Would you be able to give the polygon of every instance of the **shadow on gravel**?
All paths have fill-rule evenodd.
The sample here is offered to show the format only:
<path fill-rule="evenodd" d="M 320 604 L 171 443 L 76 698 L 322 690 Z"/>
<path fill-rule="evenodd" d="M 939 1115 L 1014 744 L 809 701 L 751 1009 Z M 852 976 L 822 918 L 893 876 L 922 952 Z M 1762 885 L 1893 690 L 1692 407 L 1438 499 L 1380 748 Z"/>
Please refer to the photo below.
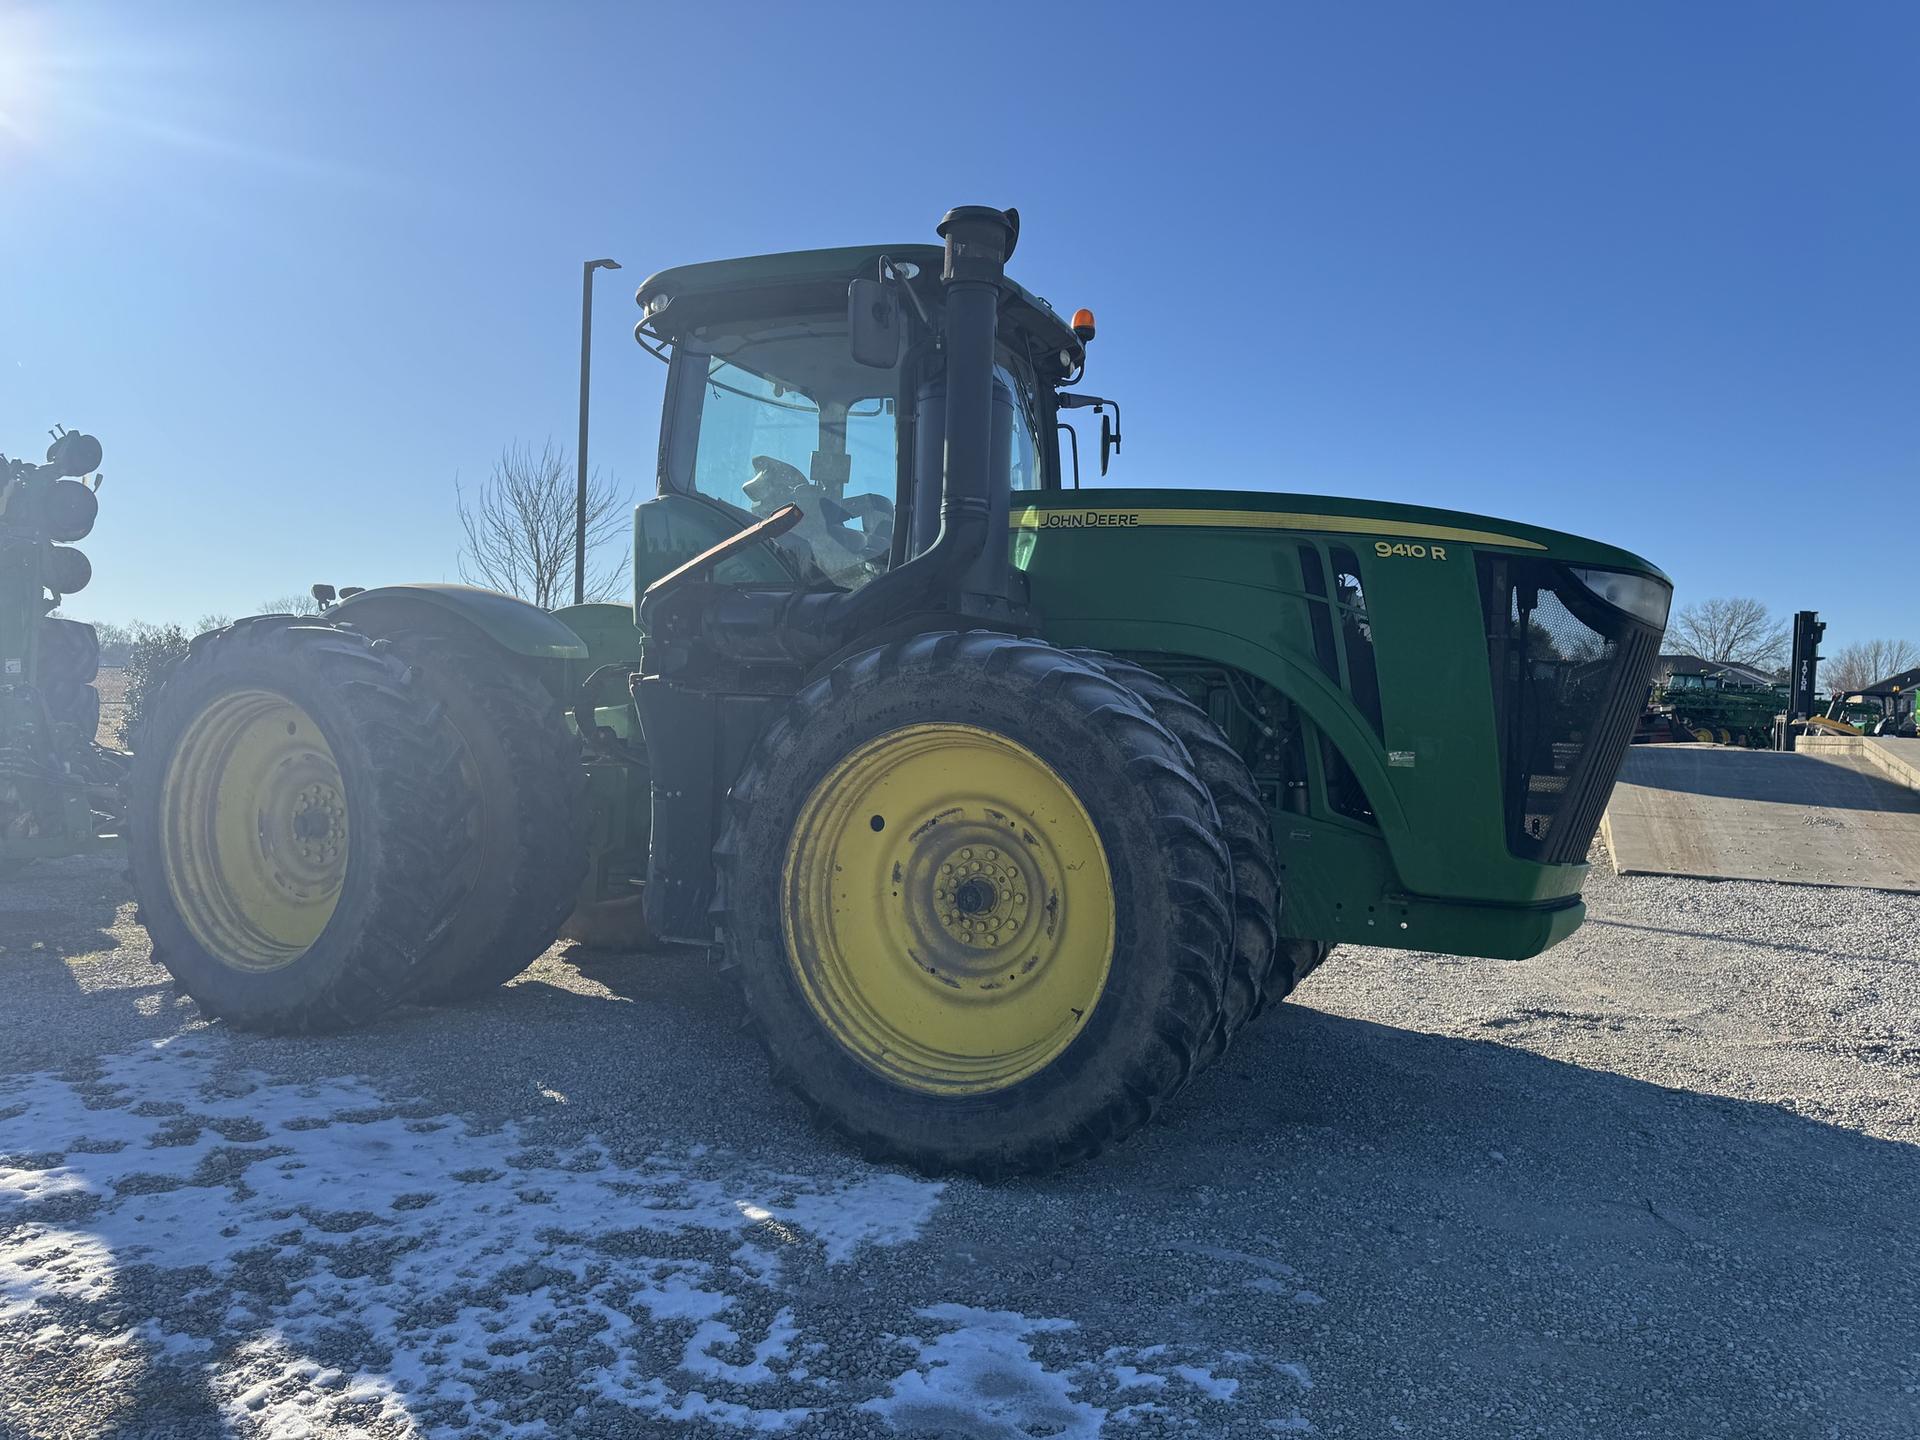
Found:
<path fill-rule="evenodd" d="M 1502 1043 L 1427 1034 L 1286 1005 L 1189 1090 L 1152 1143 L 1051 1183 L 1076 1191 L 1203 1182 L 1220 1192 L 1233 1229 L 1263 1238 L 1326 1286 L 1326 1324 L 1367 1339 L 1354 1359 L 1445 1381 L 1427 1400 L 1458 1423 L 1512 1407 L 1598 1424 L 1587 1433 L 1668 1433 L 1683 1418 L 1696 1434 L 1920 1434 L 1920 1379 L 1910 1318 L 1920 1312 L 1920 1148 L 1825 1123 L 1813 1114 L 1665 1086 L 1551 1059 Z M 1897 1068 L 1879 1084 L 1895 1095 L 1905 1082 Z"/>
<path fill-rule="evenodd" d="M 1912 1354 L 1911 1317 L 1920 1311 L 1920 1148 L 1825 1123 L 1812 1093 L 1805 1114 L 1550 1059 L 1510 1044 L 1425 1033 L 1287 1005 L 1249 1031 L 1134 1141 L 1064 1175 L 949 1191 L 953 1226 L 994 1230 L 989 1246 L 933 1245 L 921 1260 L 925 1296 L 1057 1314 L 1062 1264 L 1078 1297 L 1167 1316 L 1167 1325 L 1250 1346 L 1253 1336 L 1218 1329 L 1222 1311 L 1275 1335 L 1319 1377 L 1309 1413 L 1325 1433 L 1390 1434 L 1394 1419 L 1426 1414 L 1433 1433 L 1470 1433 L 1488 1414 L 1528 1415 L 1552 1433 L 1813 1434 L 1816 1417 L 1852 1435 L 1910 1435 L 1920 1429 L 1920 1371 Z M 536 1004 L 560 1026 L 540 1048 L 540 1072 L 577 1099 L 594 1094 L 605 1071 L 577 1020 L 617 1008 L 623 1082 L 644 1096 L 649 1126 L 733 1148 L 790 1155 L 834 1144 L 809 1130 L 799 1105 L 775 1089 L 724 983 L 696 955 L 587 958 L 583 971 L 621 1004 L 523 983 L 495 1002 L 522 1014 Z M 1905 1082 L 1896 1062 L 1879 1084 L 1894 1095 Z M 1337 1392 L 1346 1419 L 1323 1412 Z"/>
<path fill-rule="evenodd" d="M 0 878 L 0 966 L 24 959 L 65 958 L 114 950 L 118 942 L 110 931 L 126 892 L 119 861 L 88 857 L 39 862 Z"/>
<path fill-rule="evenodd" d="M 0 1070 L 57 1067 L 70 1058 L 146 1035 L 166 1035 L 197 1012 L 177 992 L 163 970 L 150 962 L 142 930 L 114 927 L 131 906 L 123 856 L 109 853 L 37 863 L 0 882 L 0 1061 Z"/>
<path fill-rule="evenodd" d="M 1900 813 L 1920 812 L 1920 796 L 1879 772 L 1830 761 L 1814 755 L 1713 747 L 1639 747 L 1633 748 L 1622 777 L 1629 784 L 1711 797 L 1813 807 Z"/>
<path fill-rule="evenodd" d="M 1877 954 L 1839 952 L 1829 946 L 1797 944 L 1783 941 L 1732 935 L 1722 931 L 1707 931 L 1640 924 L 1588 916 L 1584 924 L 1590 926 L 1680 937 L 1720 944 L 1758 948 L 1780 952 L 1814 955 L 1826 964 L 1841 963 L 1875 962 L 1889 957 Z"/>
<path fill-rule="evenodd" d="M 1920 1311 L 1920 1147 L 1872 1138 L 1809 1115 L 1587 1068 L 1493 1041 L 1435 1035 L 1287 1004 L 1249 1031 L 1144 1133 L 1107 1155 L 1060 1175 L 1002 1185 L 949 1184 L 917 1245 L 865 1252 L 860 1265 L 809 1270 L 802 1327 L 832 1340 L 827 1358 L 928 1306 L 952 1303 L 1073 1322 L 1082 1334 L 1285 1358 L 1313 1376 L 1300 1407 L 1320 1435 L 1683 1435 L 1907 1437 L 1920 1432 L 1920 1368 L 1913 1351 L 1912 1316 Z M 509 988 L 467 1006 L 411 1011 L 364 1033 L 329 1039 L 240 1039 L 235 1062 L 303 1075 L 358 1074 L 394 1100 L 461 1112 L 481 1128 L 511 1120 L 553 1145 L 597 1137 L 619 1158 L 696 1144 L 778 1171 L 830 1173 L 840 1158 L 791 1097 L 774 1088 L 726 984 L 697 953 L 577 954 L 576 976 L 549 961 Z M 204 1397 L 151 1392 L 143 1402 L 192 1431 Z M 98 1331 L 140 1319 L 81 1306 L 60 1322 Z M 1237 1413 L 1232 1435 L 1264 1433 L 1251 1400 Z M 1879 1090 L 1902 1094 L 1897 1072 Z"/>

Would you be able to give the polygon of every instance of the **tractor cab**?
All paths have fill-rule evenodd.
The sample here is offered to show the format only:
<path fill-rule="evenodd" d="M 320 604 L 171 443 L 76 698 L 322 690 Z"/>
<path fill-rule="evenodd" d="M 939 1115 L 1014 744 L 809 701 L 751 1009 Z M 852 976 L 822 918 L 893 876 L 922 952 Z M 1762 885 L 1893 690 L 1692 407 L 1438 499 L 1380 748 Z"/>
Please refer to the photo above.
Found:
<path fill-rule="evenodd" d="M 714 583 L 857 589 L 933 544 L 940 525 L 947 377 L 942 251 L 926 244 L 800 252 L 682 267 L 652 276 L 638 290 L 640 342 L 670 364 L 660 450 L 659 502 L 639 509 L 635 595 L 710 544 L 794 504 L 801 514 L 791 530 L 735 553 L 712 571 Z M 990 524 L 1005 531 L 1008 493 L 1059 484 L 1054 443 L 1056 389 L 1084 366 L 1084 342 L 1046 302 L 1005 280 L 1006 297 L 992 339 L 988 452 Z M 870 335 L 876 303 L 886 311 L 877 349 Z"/>

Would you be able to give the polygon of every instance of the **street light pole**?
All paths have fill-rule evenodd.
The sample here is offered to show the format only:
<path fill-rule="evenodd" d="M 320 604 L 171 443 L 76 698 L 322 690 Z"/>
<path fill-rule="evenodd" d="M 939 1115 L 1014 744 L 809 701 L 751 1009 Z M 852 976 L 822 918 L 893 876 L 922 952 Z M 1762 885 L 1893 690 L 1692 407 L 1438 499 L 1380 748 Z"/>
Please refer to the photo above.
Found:
<path fill-rule="evenodd" d="M 574 560 L 574 604 L 584 604 L 588 491 L 588 442 L 592 301 L 594 272 L 598 269 L 616 270 L 622 267 L 615 261 L 604 258 L 583 262 L 580 380 Z"/>

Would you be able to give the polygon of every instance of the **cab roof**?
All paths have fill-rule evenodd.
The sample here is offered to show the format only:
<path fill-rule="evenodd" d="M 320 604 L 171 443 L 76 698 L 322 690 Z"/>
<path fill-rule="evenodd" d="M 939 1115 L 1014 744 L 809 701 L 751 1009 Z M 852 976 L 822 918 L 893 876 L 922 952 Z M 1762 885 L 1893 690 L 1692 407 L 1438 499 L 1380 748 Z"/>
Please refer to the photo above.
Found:
<path fill-rule="evenodd" d="M 917 272 L 908 282 L 931 310 L 941 303 L 942 247 L 915 243 L 845 247 L 789 252 L 691 264 L 664 270 L 645 279 L 635 292 L 645 330 L 663 340 L 677 341 L 699 326 L 759 316 L 829 311 L 843 308 L 849 281 L 877 277 L 879 258 L 886 256 L 900 266 L 912 265 Z M 1042 352 L 1066 352 L 1070 363 L 1056 366 L 1063 374 L 1075 372 L 1084 364 L 1084 344 L 1047 301 L 1009 279 L 1001 282 L 1008 298 L 1002 312 L 1036 340 Z"/>

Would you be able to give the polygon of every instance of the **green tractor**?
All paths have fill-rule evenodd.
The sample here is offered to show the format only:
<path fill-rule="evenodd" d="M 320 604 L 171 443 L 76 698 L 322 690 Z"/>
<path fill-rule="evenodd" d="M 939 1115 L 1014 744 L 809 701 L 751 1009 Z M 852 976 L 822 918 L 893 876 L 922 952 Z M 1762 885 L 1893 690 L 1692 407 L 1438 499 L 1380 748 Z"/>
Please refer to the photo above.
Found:
<path fill-rule="evenodd" d="M 672 268 L 640 286 L 638 340 L 668 364 L 656 497 L 636 508 L 636 603 L 540 611 L 495 593 L 431 585 L 372 588 L 333 603 L 321 620 L 261 616 L 201 638 L 168 683 L 141 740 L 131 802 L 131 869 L 157 953 L 206 1010 L 245 1026 L 293 1032 L 365 1023 L 402 1001 L 451 1000 L 498 986 L 545 950 L 573 906 L 640 903 L 655 938 L 701 948 L 734 974 L 774 1069 L 827 1126 L 869 1154 L 934 1171 L 1033 1172 L 1090 1155 L 1129 1134 L 1342 941 L 1514 959 L 1539 953 L 1579 925 L 1586 854 L 1645 695 L 1671 592 L 1658 569 L 1619 549 L 1534 527 L 1428 508 L 1254 492 L 1082 489 L 1061 412 L 1101 414 L 1101 468 L 1121 442 L 1112 401 L 1076 391 L 1093 331 L 1006 278 L 1018 214 L 964 206 L 941 221 L 943 243 L 811 251 Z"/>
<path fill-rule="evenodd" d="M 78 432 L 57 431 L 44 465 L 0 455 L 0 877 L 17 871 L 34 860 L 68 855 L 116 843 L 126 757 L 97 744 L 99 642 L 92 626 L 54 614 L 65 597 L 82 589 L 91 579 L 91 563 L 70 544 L 90 534 L 98 512 L 98 479 L 91 487 L 80 478 L 97 470 L 102 454 L 98 440 Z"/>

